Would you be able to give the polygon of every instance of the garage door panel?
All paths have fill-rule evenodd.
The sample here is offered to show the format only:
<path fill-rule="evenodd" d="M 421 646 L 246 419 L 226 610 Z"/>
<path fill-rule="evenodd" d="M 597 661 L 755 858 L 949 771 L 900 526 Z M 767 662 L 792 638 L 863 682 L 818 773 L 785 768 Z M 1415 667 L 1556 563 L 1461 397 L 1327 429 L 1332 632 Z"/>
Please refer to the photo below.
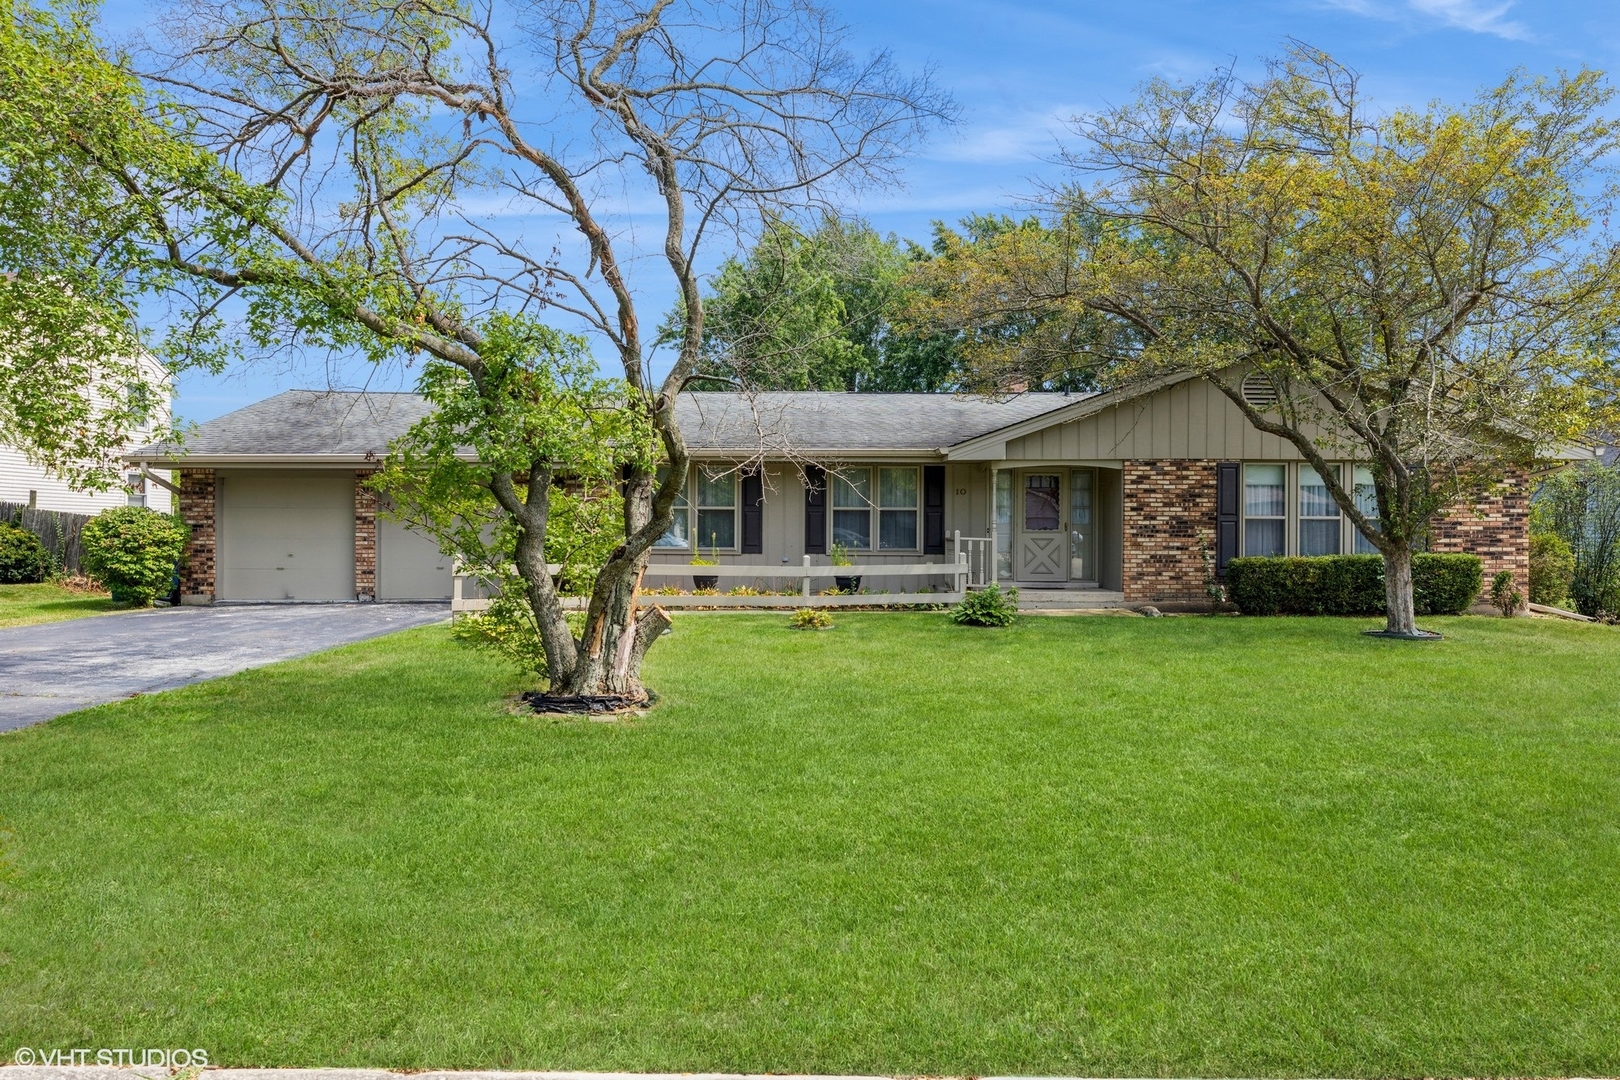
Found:
<path fill-rule="evenodd" d="M 346 508 L 311 507 L 269 507 L 231 508 L 232 521 L 240 527 L 242 536 L 266 540 L 295 537 L 333 539 L 353 535 L 352 513 Z"/>
<path fill-rule="evenodd" d="M 228 600 L 354 600 L 354 526 L 352 477 L 270 473 L 220 478 L 220 511 L 219 596 Z"/>
<path fill-rule="evenodd" d="M 378 541 L 378 598 L 384 600 L 440 600 L 449 598 L 452 590 L 452 559 L 440 552 L 435 541 L 399 522 L 384 518 L 379 520 Z"/>

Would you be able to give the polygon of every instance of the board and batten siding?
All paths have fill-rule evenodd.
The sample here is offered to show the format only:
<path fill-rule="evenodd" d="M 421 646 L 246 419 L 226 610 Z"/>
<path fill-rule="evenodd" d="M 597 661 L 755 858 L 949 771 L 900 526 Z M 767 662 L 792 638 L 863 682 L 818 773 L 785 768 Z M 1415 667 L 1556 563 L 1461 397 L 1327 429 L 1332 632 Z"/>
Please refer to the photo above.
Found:
<path fill-rule="evenodd" d="M 1189 379 L 1153 393 L 1106 408 L 1095 414 L 1053 426 L 1007 441 L 1005 458 L 1012 461 L 1098 461 L 1136 459 L 1299 460 L 1301 455 L 1289 441 L 1255 430 L 1240 410 L 1218 389 L 1203 379 Z"/>

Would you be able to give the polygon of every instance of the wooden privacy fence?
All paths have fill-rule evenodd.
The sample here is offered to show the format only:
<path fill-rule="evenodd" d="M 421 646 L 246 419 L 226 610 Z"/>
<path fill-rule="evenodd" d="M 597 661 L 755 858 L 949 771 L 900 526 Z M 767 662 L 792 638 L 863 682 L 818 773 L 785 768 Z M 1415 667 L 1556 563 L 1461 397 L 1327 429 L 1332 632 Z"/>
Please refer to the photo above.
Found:
<path fill-rule="evenodd" d="M 956 535 L 952 561 L 905 564 L 812 565 L 810 556 L 804 556 L 802 566 L 730 564 L 703 566 L 666 563 L 649 565 L 644 576 L 644 589 L 639 598 L 639 605 L 672 608 L 767 608 L 908 606 L 922 604 L 947 604 L 960 602 L 970 587 L 978 587 L 991 577 L 989 541 Z M 861 576 L 911 578 L 948 577 L 951 583 L 947 590 L 861 593 L 818 592 L 814 586 L 819 581 L 831 586 L 834 578 Z M 489 606 L 488 587 L 476 574 L 468 574 L 456 566 L 451 600 L 452 612 L 483 611 Z M 654 580 L 695 577 L 718 578 L 720 587 L 713 593 L 661 593 L 647 590 Z M 725 592 L 726 581 L 798 582 L 792 593 L 735 595 Z M 565 608 L 583 608 L 587 598 L 564 597 Z M 560 567 L 548 567 L 554 575 Z"/>
<path fill-rule="evenodd" d="M 51 554 L 62 571 L 69 574 L 80 574 L 82 550 L 80 537 L 83 526 L 92 519 L 90 515 L 44 510 L 13 502 L 0 502 L 0 520 L 20 527 L 35 534 Z"/>

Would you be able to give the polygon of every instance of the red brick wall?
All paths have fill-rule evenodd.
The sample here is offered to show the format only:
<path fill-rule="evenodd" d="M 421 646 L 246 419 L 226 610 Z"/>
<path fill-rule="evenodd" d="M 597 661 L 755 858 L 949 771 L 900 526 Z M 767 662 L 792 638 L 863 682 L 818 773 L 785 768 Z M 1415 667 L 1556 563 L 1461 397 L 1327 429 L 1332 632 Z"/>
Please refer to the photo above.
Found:
<path fill-rule="evenodd" d="M 181 572 L 181 587 L 182 601 L 188 603 L 210 603 L 214 600 L 216 563 L 216 479 L 214 469 L 185 469 L 179 471 L 179 512 L 190 531 Z"/>
<path fill-rule="evenodd" d="M 1528 597 L 1529 556 L 1528 523 L 1530 495 L 1530 479 L 1523 471 L 1516 471 L 1500 484 L 1453 508 L 1437 519 L 1432 526 L 1430 550 L 1445 553 L 1468 553 L 1480 556 L 1483 564 L 1484 597 L 1488 600 L 1492 579 L 1496 573 L 1505 569 L 1513 572 L 1515 584 L 1523 596 Z"/>
<path fill-rule="evenodd" d="M 355 533 L 354 548 L 356 593 L 359 598 L 375 599 L 377 564 L 377 493 L 365 486 L 367 480 L 374 474 L 370 471 L 357 471 L 355 475 Z"/>
<path fill-rule="evenodd" d="M 1206 605 L 1209 601 L 1204 582 L 1205 566 L 1199 540 L 1201 531 L 1213 545 L 1216 516 L 1217 467 L 1214 460 L 1193 459 L 1129 460 L 1123 463 L 1123 591 L 1127 602 Z"/>

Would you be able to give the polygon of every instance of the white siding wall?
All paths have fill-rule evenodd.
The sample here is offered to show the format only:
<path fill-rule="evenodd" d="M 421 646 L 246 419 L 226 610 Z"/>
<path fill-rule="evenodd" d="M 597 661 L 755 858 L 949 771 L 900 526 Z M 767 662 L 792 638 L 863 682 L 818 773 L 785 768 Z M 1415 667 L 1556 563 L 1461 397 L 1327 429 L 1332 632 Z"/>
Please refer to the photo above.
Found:
<path fill-rule="evenodd" d="M 129 493 L 120 486 L 106 492 L 86 492 L 73 489 L 63 480 L 30 463 L 21 451 L 0 442 L 0 501 L 26 504 L 34 491 L 39 509 L 94 515 L 104 509 L 129 504 Z M 146 484 L 146 506 L 166 512 L 171 508 L 170 492 L 149 480 Z M 149 378 L 161 379 L 164 373 L 154 360 L 142 364 Z M 136 446 L 148 441 L 149 428 L 136 433 L 129 445 Z M 159 418 L 160 424 L 168 424 L 170 408 L 165 402 Z M 166 470 L 152 470 L 157 475 L 170 480 Z"/>

